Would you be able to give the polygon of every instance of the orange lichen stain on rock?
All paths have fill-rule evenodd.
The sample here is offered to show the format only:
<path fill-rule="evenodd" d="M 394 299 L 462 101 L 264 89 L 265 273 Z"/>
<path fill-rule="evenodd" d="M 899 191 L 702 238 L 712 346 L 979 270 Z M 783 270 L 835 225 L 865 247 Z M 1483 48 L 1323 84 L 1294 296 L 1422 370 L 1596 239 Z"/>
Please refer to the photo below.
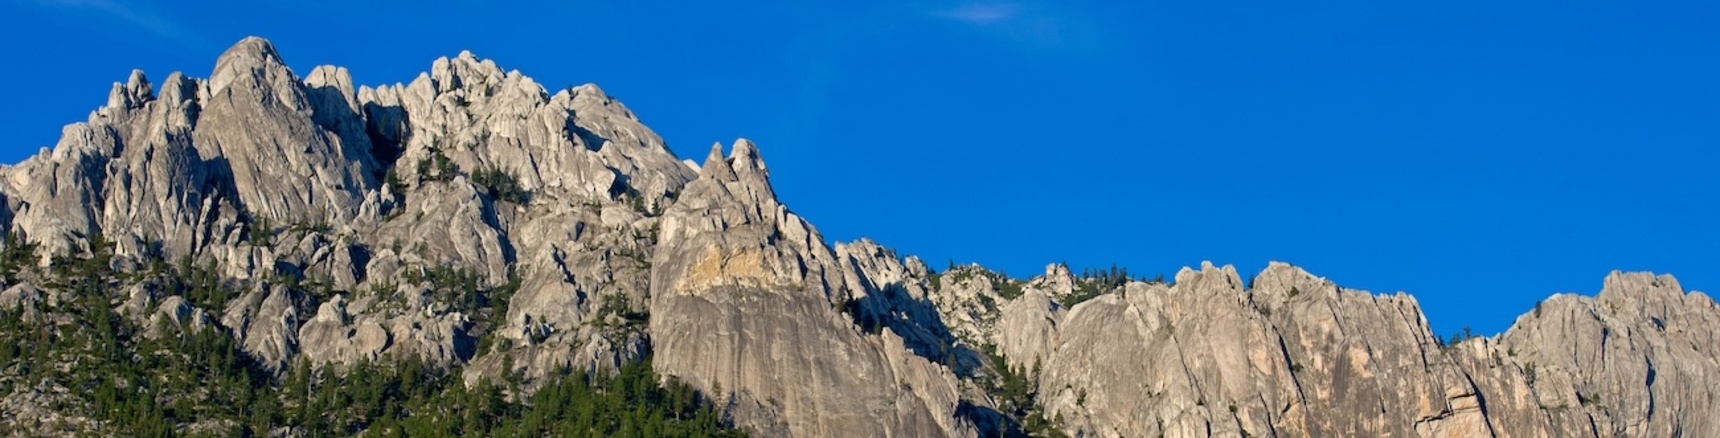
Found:
<path fill-rule="evenodd" d="M 762 250 L 755 248 L 748 248 L 737 251 L 730 251 L 714 246 L 707 246 L 676 287 L 678 291 L 686 293 L 697 293 L 718 286 L 761 286 L 769 283 L 772 277 L 771 270 L 767 268 Z"/>

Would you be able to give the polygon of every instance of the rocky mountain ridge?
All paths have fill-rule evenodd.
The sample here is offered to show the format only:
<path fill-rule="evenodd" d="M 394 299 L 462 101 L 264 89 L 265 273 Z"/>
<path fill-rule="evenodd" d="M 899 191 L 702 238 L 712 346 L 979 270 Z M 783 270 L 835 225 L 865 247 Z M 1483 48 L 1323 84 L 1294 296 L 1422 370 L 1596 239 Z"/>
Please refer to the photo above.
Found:
<path fill-rule="evenodd" d="M 59 256 L 111 252 L 110 266 L 125 272 L 166 265 L 204 273 L 236 291 L 229 297 L 189 297 L 149 278 L 126 282 L 108 298 L 114 313 L 163 337 L 201 327 L 218 328 L 268 375 L 285 376 L 296 366 L 335 370 L 408 358 L 458 372 L 467 384 L 513 379 L 526 395 L 563 370 L 612 371 L 650 356 L 652 367 L 719 401 L 730 423 L 769 436 L 896 436 L 1056 434 L 1087 436 L 1719 436 L 1720 308 L 1705 293 L 1684 291 L 1672 276 L 1613 272 L 1595 298 L 1557 294 L 1524 315 L 1505 333 L 1447 344 L 1433 334 L 1413 297 L 1351 290 L 1287 264 L 1274 263 L 1246 283 L 1232 266 L 1185 268 L 1170 281 L 1075 275 L 1061 264 L 1021 281 L 972 265 L 937 271 L 868 240 L 829 245 L 815 227 L 777 200 L 758 146 L 738 139 L 726 156 L 718 143 L 700 165 L 682 161 L 626 107 L 591 84 L 554 91 L 469 53 L 439 60 L 408 84 L 356 88 L 345 68 L 322 66 L 299 78 L 266 40 L 249 37 L 222 54 L 207 80 L 173 73 L 158 85 L 134 71 L 85 122 L 68 125 L 56 147 L 0 171 L 0 225 L 12 239 L 40 245 L 34 266 L 51 270 Z M 66 297 L 43 277 L 8 276 L 0 305 L 40 320 L 63 319 Z M 0 416 L 13 423 L 44 417 L 42 391 L 16 388 L 0 402 Z"/>

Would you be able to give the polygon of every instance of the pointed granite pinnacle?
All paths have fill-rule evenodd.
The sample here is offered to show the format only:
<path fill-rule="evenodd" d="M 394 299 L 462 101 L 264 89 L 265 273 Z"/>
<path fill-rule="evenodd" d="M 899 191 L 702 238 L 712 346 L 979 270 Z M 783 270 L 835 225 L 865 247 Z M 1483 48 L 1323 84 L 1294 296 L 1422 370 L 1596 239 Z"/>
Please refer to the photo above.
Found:
<path fill-rule="evenodd" d="M 127 81 L 123 83 L 117 82 L 113 84 L 109 94 L 107 103 L 104 108 L 113 111 L 120 111 L 137 108 L 154 98 L 152 87 L 143 71 L 134 69 L 130 74 Z"/>
<path fill-rule="evenodd" d="M 723 146 L 720 142 L 714 142 L 710 152 L 701 168 L 701 177 L 725 181 L 732 181 L 736 179 L 735 172 L 727 160 L 722 154 Z"/>
<path fill-rule="evenodd" d="M 759 153 L 757 146 L 748 139 L 742 138 L 736 140 L 730 155 L 733 167 L 737 174 L 758 174 L 768 178 L 768 171 Z"/>

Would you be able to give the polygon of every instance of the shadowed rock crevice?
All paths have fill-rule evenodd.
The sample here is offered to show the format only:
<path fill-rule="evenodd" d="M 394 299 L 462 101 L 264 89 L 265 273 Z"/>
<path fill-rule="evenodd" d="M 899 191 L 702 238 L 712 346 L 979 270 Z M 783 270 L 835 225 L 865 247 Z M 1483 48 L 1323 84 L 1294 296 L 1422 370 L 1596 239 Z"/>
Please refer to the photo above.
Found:
<path fill-rule="evenodd" d="M 976 405 L 964 399 L 958 406 L 955 415 L 964 422 L 974 425 L 977 436 L 981 437 L 1012 438 L 1028 436 L 1022 431 L 1022 425 L 1016 420 L 991 407 Z"/>
<path fill-rule="evenodd" d="M 580 144 L 588 150 L 594 152 L 600 151 L 610 140 L 588 129 L 579 126 L 570 121 L 565 128 L 578 139 Z"/>
<path fill-rule="evenodd" d="M 970 345 L 956 337 L 945 324 L 937 308 L 930 300 L 929 269 L 917 258 L 910 258 L 904 262 L 891 251 L 869 240 L 836 245 L 837 258 L 843 260 L 844 279 L 855 295 L 843 302 L 843 310 L 862 330 L 877 335 L 887 328 L 893 335 L 903 337 L 904 344 L 911 352 L 931 362 L 945 366 L 963 378 L 975 377 L 984 364 L 984 357 Z"/>
<path fill-rule="evenodd" d="M 411 129 L 408 122 L 405 108 L 397 104 L 387 105 L 366 101 L 363 105 L 363 113 L 366 121 L 365 134 L 371 145 L 371 154 L 378 163 L 379 167 L 384 169 L 393 168 L 404 151 L 403 145 L 407 143 Z"/>

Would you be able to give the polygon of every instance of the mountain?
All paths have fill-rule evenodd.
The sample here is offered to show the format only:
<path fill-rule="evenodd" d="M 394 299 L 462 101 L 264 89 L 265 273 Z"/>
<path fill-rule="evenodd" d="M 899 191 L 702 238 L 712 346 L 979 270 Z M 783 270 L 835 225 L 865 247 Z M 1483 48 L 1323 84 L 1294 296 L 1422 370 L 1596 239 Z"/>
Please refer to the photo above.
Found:
<path fill-rule="evenodd" d="M 971 265 L 939 271 L 869 240 L 835 244 L 776 198 L 759 147 L 744 139 L 714 146 L 702 164 L 676 157 L 629 109 L 592 84 L 554 91 L 469 53 L 439 60 L 408 84 L 356 88 L 345 68 L 325 66 L 295 75 L 268 41 L 249 37 L 222 54 L 207 80 L 174 73 L 157 85 L 134 71 L 85 122 L 68 125 L 56 147 L 0 171 L 0 225 L 6 232 L 0 323 L 0 416 L 10 434 L 222 434 L 291 436 L 337 434 L 708 434 L 727 426 L 764 436 L 1720 436 L 1720 307 L 1702 292 L 1685 292 L 1670 275 L 1612 272 L 1594 297 L 1555 294 L 1496 336 L 1435 337 L 1411 295 L 1371 295 L 1277 262 L 1246 282 L 1233 267 L 1206 265 L 1149 281 L 1116 268 L 1077 275 L 1061 264 L 1025 281 Z M 556 430 L 578 417 L 589 427 Z"/>

